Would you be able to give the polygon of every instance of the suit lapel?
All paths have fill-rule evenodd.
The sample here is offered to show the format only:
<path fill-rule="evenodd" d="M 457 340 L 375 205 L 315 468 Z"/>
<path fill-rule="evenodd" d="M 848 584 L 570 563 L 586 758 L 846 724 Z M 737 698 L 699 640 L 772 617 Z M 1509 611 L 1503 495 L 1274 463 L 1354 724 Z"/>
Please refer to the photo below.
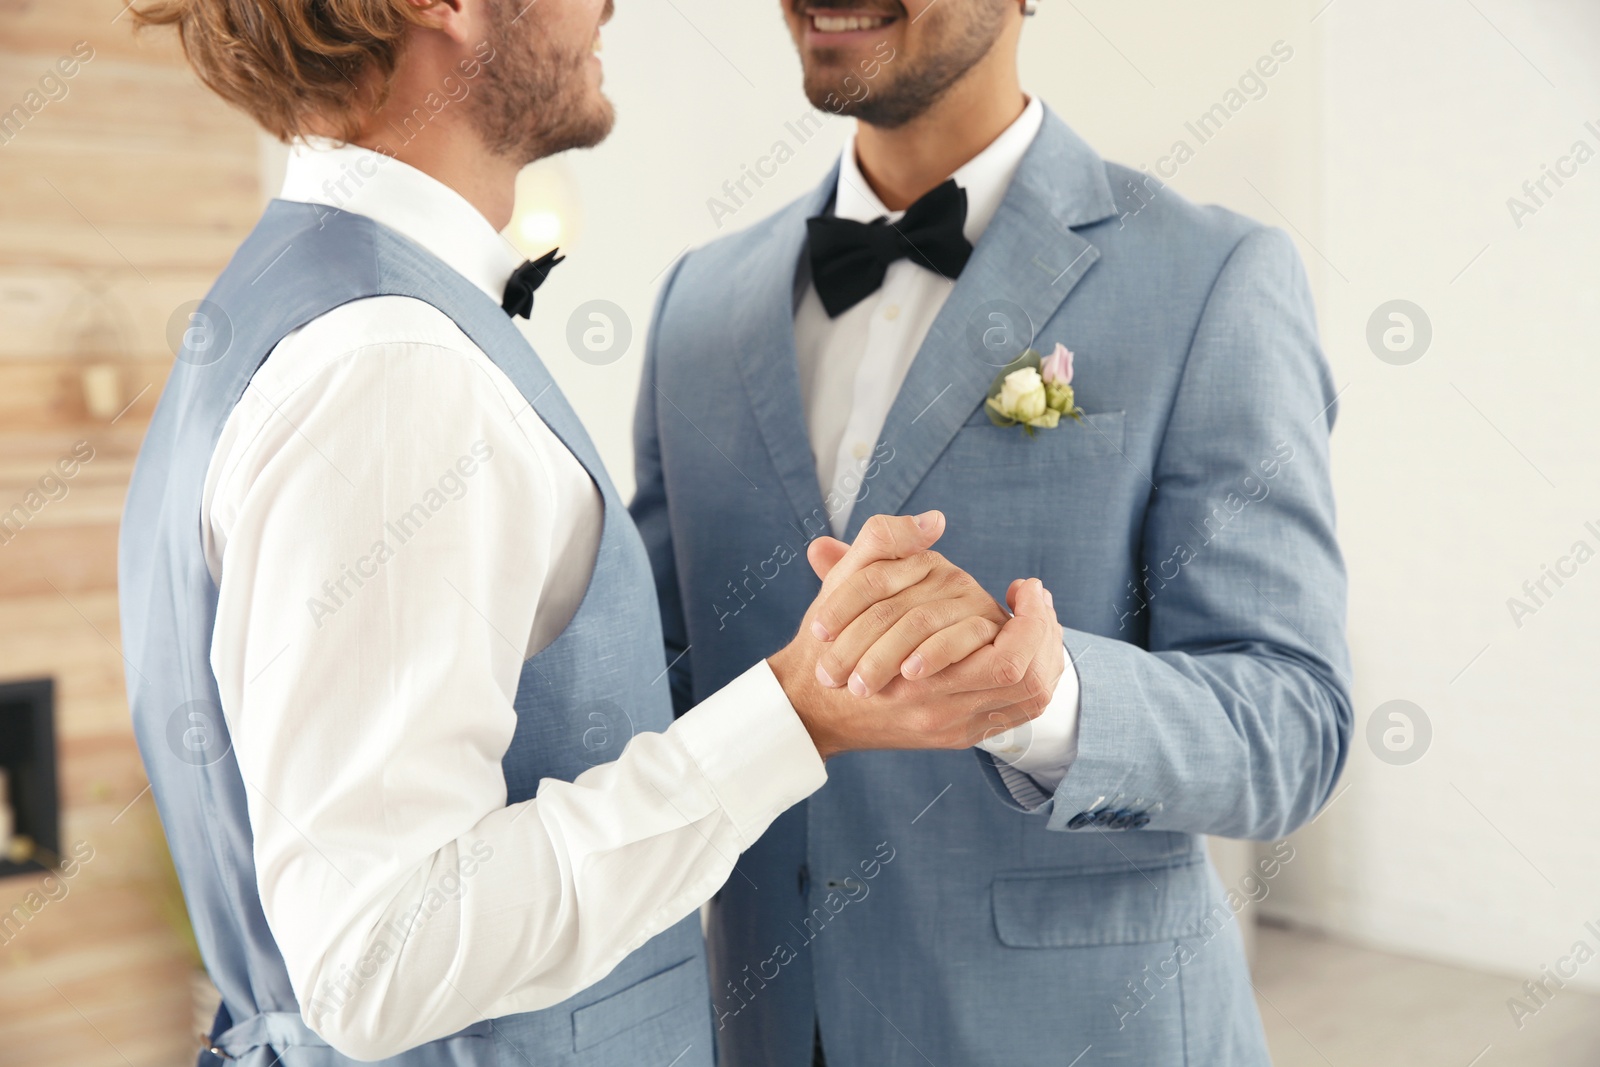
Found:
<path fill-rule="evenodd" d="M 735 298 L 730 301 L 731 337 L 735 338 L 741 377 L 774 468 L 797 518 L 804 519 L 825 512 L 802 402 L 794 328 L 797 275 L 806 245 L 806 219 L 824 210 L 836 185 L 838 164 L 815 191 L 774 217 L 765 243 L 756 251 L 745 278 L 733 279 Z"/>
<path fill-rule="evenodd" d="M 1098 249 L 1074 230 L 1117 214 L 1102 160 L 1047 108 L 1044 125 L 1020 165 L 1003 201 L 977 245 L 972 257 L 930 329 L 886 418 L 880 440 L 894 449 L 894 459 L 882 465 L 870 492 L 852 512 L 846 539 L 853 539 L 871 513 L 896 514 L 982 399 L 1006 357 L 998 357 L 973 339 L 982 333 L 989 311 L 1023 312 L 1024 330 L 1041 328 L 1099 257 Z M 792 360 L 792 320 L 789 333 Z"/>

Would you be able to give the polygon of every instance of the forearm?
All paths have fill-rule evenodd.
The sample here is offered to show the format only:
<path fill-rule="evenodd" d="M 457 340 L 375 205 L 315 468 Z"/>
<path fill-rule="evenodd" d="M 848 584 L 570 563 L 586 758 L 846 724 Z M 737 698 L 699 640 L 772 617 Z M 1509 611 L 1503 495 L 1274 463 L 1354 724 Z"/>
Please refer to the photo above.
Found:
<path fill-rule="evenodd" d="M 290 932 L 283 949 L 307 1023 L 335 1047 L 362 1058 L 382 1057 L 450 1033 L 481 1019 L 549 1007 L 599 980 L 630 952 L 697 909 L 730 876 L 735 860 L 781 811 L 813 792 L 825 779 L 820 759 L 763 663 L 661 732 L 638 734 L 616 761 L 589 770 L 570 783 L 548 779 L 534 799 L 488 812 L 463 835 L 396 869 L 380 861 L 334 874 L 318 861 L 318 853 L 338 854 L 340 833 L 326 823 L 299 837 L 265 812 L 262 831 L 277 859 L 260 871 L 270 916 Z M 382 853 L 381 834 L 356 852 Z M 372 834 L 375 827 L 348 827 L 349 834 Z"/>
<path fill-rule="evenodd" d="M 1329 796 L 1343 763 L 1351 726 L 1350 697 L 1333 667 L 1282 649 L 1265 648 L 1211 653 L 1150 652 L 1123 642 L 1068 630 L 1067 641 L 1076 659 L 1088 658 L 1082 670 L 1082 705 L 1077 756 L 1051 799 L 1048 825 L 1056 830 L 1096 829 L 1095 811 L 1127 812 L 1138 828 L 1266 839 L 1281 838 L 1312 817 Z"/>

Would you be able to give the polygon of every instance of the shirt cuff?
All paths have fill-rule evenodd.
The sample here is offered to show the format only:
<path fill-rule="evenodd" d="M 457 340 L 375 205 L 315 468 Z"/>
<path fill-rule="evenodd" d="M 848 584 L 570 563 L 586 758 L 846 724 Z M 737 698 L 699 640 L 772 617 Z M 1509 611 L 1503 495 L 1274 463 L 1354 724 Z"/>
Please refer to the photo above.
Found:
<path fill-rule="evenodd" d="M 764 659 L 679 718 L 671 728 L 707 780 L 739 836 L 742 848 L 749 848 L 779 814 L 808 797 L 827 781 L 823 760 L 768 663 Z"/>
<path fill-rule="evenodd" d="M 1077 754 L 1080 682 L 1069 650 L 1065 669 L 1044 712 L 1031 722 L 986 739 L 978 745 L 1006 766 L 997 766 L 1002 778 L 1019 803 L 1030 808 L 1038 806 L 1040 793 L 1053 794 Z"/>

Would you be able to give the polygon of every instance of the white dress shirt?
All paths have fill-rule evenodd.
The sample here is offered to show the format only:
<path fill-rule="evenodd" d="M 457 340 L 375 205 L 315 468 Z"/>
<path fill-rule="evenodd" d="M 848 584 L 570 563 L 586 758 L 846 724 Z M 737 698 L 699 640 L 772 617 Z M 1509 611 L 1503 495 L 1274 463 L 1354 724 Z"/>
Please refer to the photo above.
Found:
<path fill-rule="evenodd" d="M 637 946 L 693 912 L 729 878 L 735 860 L 780 813 L 821 787 L 827 776 L 807 733 L 764 660 L 661 733 L 639 733 L 618 758 L 570 781 L 543 780 L 534 799 L 509 806 L 501 764 L 517 724 L 512 702 L 525 659 L 550 643 L 569 622 L 589 581 L 600 536 L 602 502 L 589 476 L 498 367 L 441 312 L 417 299 L 376 296 L 340 306 L 282 339 L 229 417 L 209 466 L 201 521 L 207 561 L 221 589 L 211 658 L 248 799 L 260 898 L 308 1024 L 338 1048 L 364 1059 L 383 1057 L 484 1019 L 551 1006 L 599 980 Z M 409 165 L 354 147 L 317 144 L 293 151 L 282 197 L 360 212 L 412 239 L 498 300 L 519 256 L 463 197 Z M 419 502 L 429 517 L 400 537 L 393 526 Z"/>
<path fill-rule="evenodd" d="M 914 358 L 956 282 L 902 258 L 889 266 L 882 288 L 835 318 L 829 318 L 813 285 L 808 287 L 795 313 L 795 331 L 802 397 L 820 485 L 827 500 L 845 502 L 830 513 L 836 535 L 844 532 L 887 416 Z M 988 740 L 981 746 L 1013 767 L 1026 773 L 1048 793 L 1056 788 L 1076 754 L 1079 682 L 1070 658 L 1047 711 L 1030 724 Z M 1044 122 L 1043 104 L 1033 97 L 1017 120 L 952 176 L 967 193 L 966 239 L 975 246 L 1004 198 L 1012 178 Z M 853 136 L 842 151 L 833 215 L 865 223 L 885 216 L 896 222 L 904 213 L 887 210 L 859 168 Z M 1018 800 L 1032 808 L 1042 801 L 1038 789 L 1001 771 Z"/>

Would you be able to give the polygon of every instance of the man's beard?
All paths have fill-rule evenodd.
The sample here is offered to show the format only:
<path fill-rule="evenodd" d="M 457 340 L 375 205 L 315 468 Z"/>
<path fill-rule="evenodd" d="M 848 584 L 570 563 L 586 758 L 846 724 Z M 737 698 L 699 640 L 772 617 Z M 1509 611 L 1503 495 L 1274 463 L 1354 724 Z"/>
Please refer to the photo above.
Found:
<path fill-rule="evenodd" d="M 493 59 L 483 64 L 483 76 L 473 93 L 473 120 L 489 150 L 523 165 L 566 150 L 593 147 L 604 140 L 614 125 L 614 108 L 601 94 L 590 98 L 587 64 L 593 51 L 589 42 L 569 49 L 553 43 L 545 35 L 528 32 L 530 27 L 513 25 L 510 0 L 497 0 L 491 5 L 492 39 L 499 46 Z"/>
<path fill-rule="evenodd" d="M 998 39 L 1003 26 L 1002 14 L 1009 0 L 988 0 L 962 25 L 952 25 L 953 15 L 946 16 L 945 10 L 926 9 L 925 17 L 938 21 L 928 29 L 934 32 L 944 28 L 946 38 L 939 53 L 915 60 L 903 55 L 881 65 L 887 70 L 893 69 L 893 76 L 870 81 L 853 69 L 841 74 L 830 64 L 820 69 L 805 69 L 804 90 L 812 105 L 886 129 L 900 128 L 928 111 L 958 80 L 987 55 Z M 849 100 L 847 80 L 868 86 L 868 94 L 860 100 Z M 822 51 L 817 57 L 825 62 L 839 58 Z"/>

